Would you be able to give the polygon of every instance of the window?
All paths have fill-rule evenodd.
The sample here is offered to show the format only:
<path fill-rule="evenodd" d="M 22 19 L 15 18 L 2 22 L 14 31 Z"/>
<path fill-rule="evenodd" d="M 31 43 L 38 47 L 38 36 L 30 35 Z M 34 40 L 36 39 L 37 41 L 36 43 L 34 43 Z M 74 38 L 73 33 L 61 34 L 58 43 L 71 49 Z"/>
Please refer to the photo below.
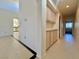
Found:
<path fill-rule="evenodd" d="M 66 22 L 66 28 L 72 29 L 71 28 L 73 27 L 73 23 L 72 22 L 68 22 L 67 24 Z"/>

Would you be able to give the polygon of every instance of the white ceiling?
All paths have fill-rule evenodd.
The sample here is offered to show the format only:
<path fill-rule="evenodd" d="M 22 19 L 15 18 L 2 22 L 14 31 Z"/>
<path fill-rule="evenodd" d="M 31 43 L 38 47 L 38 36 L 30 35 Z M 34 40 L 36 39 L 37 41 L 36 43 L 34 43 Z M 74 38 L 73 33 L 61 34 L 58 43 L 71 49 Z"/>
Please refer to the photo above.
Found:
<path fill-rule="evenodd" d="M 62 14 L 68 16 L 72 15 L 76 12 L 77 8 L 77 4 L 78 0 L 59 0 L 59 1 L 57 5 L 58 8 Z M 69 5 L 69 8 L 66 8 L 67 5 Z"/>

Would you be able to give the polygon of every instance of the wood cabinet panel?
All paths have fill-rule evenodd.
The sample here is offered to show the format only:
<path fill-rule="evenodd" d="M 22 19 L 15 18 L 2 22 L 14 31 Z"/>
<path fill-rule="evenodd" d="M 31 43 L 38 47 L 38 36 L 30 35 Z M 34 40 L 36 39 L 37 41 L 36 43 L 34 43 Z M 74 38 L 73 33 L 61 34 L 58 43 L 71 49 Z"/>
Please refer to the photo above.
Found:
<path fill-rule="evenodd" d="M 52 45 L 54 41 L 53 36 L 53 34 L 54 36 L 53 31 L 51 31 L 51 45 Z"/>
<path fill-rule="evenodd" d="M 46 49 L 48 50 L 57 40 L 57 30 L 50 30 L 52 31 L 47 31 L 46 34 Z"/>
<path fill-rule="evenodd" d="M 51 36 L 50 32 L 47 31 L 46 34 L 46 48 L 47 50 L 50 46 L 51 40 Z"/>
<path fill-rule="evenodd" d="M 53 37 L 54 43 L 57 39 L 57 31 L 53 31 L 53 35 L 54 33 Z"/>

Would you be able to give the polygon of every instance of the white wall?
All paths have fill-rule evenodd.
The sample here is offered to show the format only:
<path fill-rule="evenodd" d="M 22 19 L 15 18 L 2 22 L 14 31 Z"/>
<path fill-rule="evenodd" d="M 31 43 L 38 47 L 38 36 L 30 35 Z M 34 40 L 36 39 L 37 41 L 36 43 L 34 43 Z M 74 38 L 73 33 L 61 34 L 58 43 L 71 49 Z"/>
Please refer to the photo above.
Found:
<path fill-rule="evenodd" d="M 39 58 L 40 56 L 41 58 L 41 23 L 40 10 L 40 5 L 39 1 L 41 0 L 21 0 L 20 3 L 20 9 L 21 7 L 20 12 L 20 26 L 21 24 L 20 29 L 20 40 L 24 43 L 29 47 L 35 51 L 37 52 Z"/>
<path fill-rule="evenodd" d="M 1 9 L 0 10 L 0 37 L 3 36 L 13 35 L 12 34 L 12 26 L 13 26 L 12 22 L 12 18 L 15 17 L 15 13 L 7 10 Z"/>

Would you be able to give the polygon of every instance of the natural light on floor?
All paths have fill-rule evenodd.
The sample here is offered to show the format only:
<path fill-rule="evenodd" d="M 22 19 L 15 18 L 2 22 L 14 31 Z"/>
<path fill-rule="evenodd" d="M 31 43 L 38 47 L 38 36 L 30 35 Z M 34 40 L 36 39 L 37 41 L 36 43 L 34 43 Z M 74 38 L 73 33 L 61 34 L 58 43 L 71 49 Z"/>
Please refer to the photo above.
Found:
<path fill-rule="evenodd" d="M 72 34 L 65 34 L 64 36 L 64 40 L 67 42 L 72 43 L 74 42 L 74 38 Z"/>

